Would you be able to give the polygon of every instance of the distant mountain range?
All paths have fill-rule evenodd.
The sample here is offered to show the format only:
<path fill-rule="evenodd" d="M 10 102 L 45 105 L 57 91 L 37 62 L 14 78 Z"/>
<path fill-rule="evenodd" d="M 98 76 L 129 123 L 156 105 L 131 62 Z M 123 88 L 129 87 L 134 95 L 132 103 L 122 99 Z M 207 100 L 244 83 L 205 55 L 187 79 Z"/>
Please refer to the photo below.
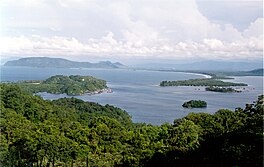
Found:
<path fill-rule="evenodd" d="M 200 61 L 202 62 L 184 63 L 182 62 L 178 64 L 174 63 L 166 63 L 162 62 L 158 63 L 143 63 L 139 65 L 134 66 L 134 69 L 166 70 L 187 71 L 208 71 L 217 72 L 215 71 L 221 72 L 225 75 L 263 75 L 263 65 L 262 61 L 254 62 L 236 62 L 214 61 Z M 17 60 L 7 61 L 3 66 L 17 66 L 38 67 L 42 67 L 65 68 L 104 68 L 108 69 L 123 68 L 129 68 L 129 67 L 118 62 L 113 63 L 109 61 L 101 61 L 97 63 L 71 61 L 66 59 L 60 58 L 38 57 L 29 57 L 27 58 L 22 58 Z M 255 71 L 250 71 L 253 69 L 258 69 Z"/>
<path fill-rule="evenodd" d="M 263 73 L 264 69 L 262 68 L 258 69 L 257 69 L 249 71 L 243 71 L 229 72 L 224 72 L 221 74 L 232 76 L 263 76 Z"/>
<path fill-rule="evenodd" d="M 157 69 L 164 69 L 183 70 L 205 70 L 224 71 L 243 71 L 255 69 L 263 68 L 263 62 L 261 61 L 240 61 L 242 62 L 234 61 L 224 61 L 210 60 L 206 61 L 200 61 L 188 63 L 182 62 L 181 63 L 177 62 L 173 63 L 174 62 L 166 63 L 161 62 L 157 63 L 144 63 L 144 62 L 135 66 L 136 67 L 140 68 Z"/>
<path fill-rule="evenodd" d="M 109 61 L 101 61 L 97 63 L 84 62 L 80 62 L 72 61 L 66 59 L 60 58 L 38 57 L 30 57 L 28 58 L 22 58 L 18 60 L 14 60 L 6 62 L 4 65 L 5 66 L 18 66 L 37 67 L 45 67 L 64 68 L 107 68 L 111 69 L 116 68 L 126 68 L 128 67 L 118 62 L 114 63 L 113 63 Z"/>

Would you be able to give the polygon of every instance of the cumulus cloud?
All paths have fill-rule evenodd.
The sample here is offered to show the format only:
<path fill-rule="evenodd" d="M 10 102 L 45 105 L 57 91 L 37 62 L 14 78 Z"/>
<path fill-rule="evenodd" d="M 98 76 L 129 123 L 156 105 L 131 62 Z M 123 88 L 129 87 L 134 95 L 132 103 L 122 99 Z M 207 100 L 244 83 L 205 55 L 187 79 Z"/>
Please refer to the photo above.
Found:
<path fill-rule="evenodd" d="M 264 19 L 263 18 L 259 18 L 252 23 L 250 25 L 248 28 L 244 30 L 243 35 L 247 37 L 262 37 L 263 35 L 263 23 Z"/>
<path fill-rule="evenodd" d="M 3 27 L 3 35 L 0 40 L 0 50 L 2 55 L 46 55 L 74 56 L 78 55 L 117 56 L 131 57 L 136 56 L 140 57 L 179 58 L 190 57 L 213 58 L 261 58 L 263 53 L 263 18 L 259 18 L 253 22 L 241 32 L 228 22 L 219 24 L 210 20 L 201 13 L 195 0 L 190 0 L 186 1 L 182 0 L 175 1 L 169 0 L 165 2 L 156 0 L 152 1 L 111 1 L 111 3 L 107 1 L 63 0 L 55 0 L 51 1 L 45 0 L 36 1 L 28 0 L 22 0 L 18 2 L 11 0 L 4 0 L 3 7 L 4 14 L 2 19 L 5 23 Z"/>
<path fill-rule="evenodd" d="M 83 43 L 74 38 L 69 38 L 53 36 L 49 38 L 37 36 L 27 37 L 24 36 L 8 38 L 1 38 L 0 42 L 2 54 L 6 55 L 7 54 L 17 55 L 21 54 L 26 55 L 37 55 L 68 56 L 70 57 L 75 55 L 79 56 L 84 55 L 93 55 L 95 54 L 100 57 L 108 55 L 109 56 L 121 56 L 125 57 L 138 56 L 151 56 L 154 58 L 164 58 L 164 54 L 170 58 L 184 58 L 188 57 L 213 58 L 233 59 L 248 58 L 249 55 L 252 58 L 261 58 L 263 51 L 262 40 L 256 38 L 252 38 L 240 41 L 225 42 L 217 39 L 205 39 L 201 42 L 195 42 L 191 41 L 166 44 L 154 45 L 145 46 L 145 45 L 134 43 L 115 40 L 113 32 L 110 32 L 100 39 L 90 39 L 87 43 Z"/>

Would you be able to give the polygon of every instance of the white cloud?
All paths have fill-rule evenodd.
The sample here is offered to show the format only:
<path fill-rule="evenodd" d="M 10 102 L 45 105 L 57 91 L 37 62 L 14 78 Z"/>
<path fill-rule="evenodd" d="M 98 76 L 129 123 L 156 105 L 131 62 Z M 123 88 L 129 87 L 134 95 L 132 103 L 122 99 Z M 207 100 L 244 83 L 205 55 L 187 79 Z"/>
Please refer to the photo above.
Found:
<path fill-rule="evenodd" d="M 230 22 L 220 24 L 213 22 L 200 13 L 196 2 L 193 0 L 186 1 L 182 0 L 176 1 L 172 0 L 162 1 L 155 0 L 150 2 L 148 1 L 109 1 L 61 0 L 44 0 L 40 1 L 24 0 L 17 2 L 13 0 L 4 0 L 3 7 L 5 13 L 3 17 L 4 27 L 3 36 L 0 41 L 1 43 L 0 50 L 2 55 L 65 55 L 69 56 L 80 55 L 87 55 L 91 54 L 100 56 L 104 55 L 113 56 L 120 55 L 129 57 L 134 56 L 162 57 L 175 58 L 192 57 L 215 58 L 261 58 L 263 50 L 263 18 L 259 18 L 242 31 L 237 30 Z M 36 31 L 28 33 L 27 29 L 33 29 Z"/>
<path fill-rule="evenodd" d="M 203 41 L 204 43 L 207 47 L 208 48 L 212 50 L 223 50 L 225 48 L 223 44 L 220 40 L 214 39 L 204 39 Z"/>
<path fill-rule="evenodd" d="M 263 35 L 263 23 L 264 19 L 262 18 L 258 18 L 257 20 L 250 24 L 250 26 L 246 29 L 244 30 L 243 35 L 247 37 L 262 37 Z"/>
<path fill-rule="evenodd" d="M 16 55 L 22 54 L 25 55 L 46 55 L 67 56 L 69 57 L 74 55 L 78 56 L 95 54 L 99 56 L 132 56 L 142 56 L 163 57 L 165 54 L 171 58 L 176 58 L 193 57 L 198 56 L 202 58 L 231 58 L 235 59 L 252 57 L 253 58 L 261 58 L 263 50 L 262 44 L 262 40 L 255 38 L 245 39 L 247 40 L 228 42 L 215 39 L 204 39 L 203 42 L 181 42 L 174 44 L 168 44 L 152 45 L 148 46 L 135 43 L 119 41 L 115 39 L 113 33 L 110 32 L 100 39 L 90 39 L 88 43 L 83 43 L 74 38 L 57 37 L 57 36 L 49 38 L 37 36 L 27 37 L 23 36 L 19 37 L 11 37 L 1 38 L 0 42 L 1 48 L 0 48 L 3 55 L 9 54 Z"/>

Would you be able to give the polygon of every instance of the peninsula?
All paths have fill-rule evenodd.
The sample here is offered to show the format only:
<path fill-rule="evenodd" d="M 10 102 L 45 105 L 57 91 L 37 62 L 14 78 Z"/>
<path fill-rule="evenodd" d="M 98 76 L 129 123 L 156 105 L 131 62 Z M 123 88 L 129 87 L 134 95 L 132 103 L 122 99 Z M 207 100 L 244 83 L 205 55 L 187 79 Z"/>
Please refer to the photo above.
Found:
<path fill-rule="evenodd" d="M 69 76 L 57 75 L 49 78 L 45 80 L 29 81 L 24 81 L 16 83 L 22 90 L 33 93 L 45 92 L 55 94 L 61 94 L 66 93 L 64 94 L 71 95 L 96 94 L 105 92 L 110 93 L 111 89 L 107 88 L 106 81 L 90 76 L 85 76 L 73 75 Z"/>
<path fill-rule="evenodd" d="M 162 81 L 160 84 L 160 86 L 219 86 L 223 87 L 230 86 L 247 86 L 247 84 L 241 83 L 225 82 L 221 80 L 212 78 L 204 78 L 200 79 L 191 79 L 187 80 L 171 81 Z"/>

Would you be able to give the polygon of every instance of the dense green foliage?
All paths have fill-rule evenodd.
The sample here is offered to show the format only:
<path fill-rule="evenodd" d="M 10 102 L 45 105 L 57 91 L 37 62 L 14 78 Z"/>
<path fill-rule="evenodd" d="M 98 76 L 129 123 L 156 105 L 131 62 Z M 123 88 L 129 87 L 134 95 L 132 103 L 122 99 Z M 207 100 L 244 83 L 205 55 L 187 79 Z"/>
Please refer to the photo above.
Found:
<path fill-rule="evenodd" d="M 222 92 L 226 93 L 227 92 L 242 92 L 240 91 L 230 87 L 226 88 L 222 87 L 218 87 L 210 86 L 211 87 L 206 87 L 205 90 L 207 91 Z"/>
<path fill-rule="evenodd" d="M 206 78 L 202 79 L 191 79 L 187 80 L 171 81 L 162 81 L 160 84 L 160 86 L 246 86 L 248 85 L 243 83 L 239 83 L 225 82 L 217 79 L 209 78 Z"/>
<path fill-rule="evenodd" d="M 96 91 L 100 91 L 107 88 L 106 83 L 106 81 L 95 78 L 91 76 L 85 76 L 73 75 L 69 76 L 57 75 L 49 78 L 43 81 L 28 81 L 20 82 L 19 85 L 22 89 L 32 93 L 45 92 L 56 94 L 61 94 L 65 93 L 68 95 L 81 95 L 85 93 L 88 93 Z"/>
<path fill-rule="evenodd" d="M 184 102 L 184 104 L 182 106 L 186 108 L 202 108 L 207 107 L 207 103 L 205 101 L 197 100 L 191 100 L 187 102 Z"/>
<path fill-rule="evenodd" d="M 68 109 L 73 110 L 77 113 L 74 116 L 78 122 L 79 122 L 85 125 L 89 125 L 93 119 L 94 119 L 99 116 L 107 116 L 107 117 L 115 119 L 123 125 L 129 125 L 133 122 L 131 122 L 131 117 L 124 111 L 119 108 L 107 104 L 104 106 L 97 104 L 99 103 L 89 102 L 85 102 L 82 100 L 75 98 L 62 98 L 60 99 L 51 101 L 53 102 L 51 103 L 61 107 L 62 110 L 66 110 Z"/>
<path fill-rule="evenodd" d="M 175 120 L 173 124 L 165 124 L 158 126 L 131 123 L 131 120 L 127 113 L 117 108 L 108 105 L 104 106 L 94 103 L 85 102 L 74 98 L 66 98 L 53 101 L 45 100 L 38 96 L 34 96 L 21 90 L 18 86 L 11 84 L 0 84 L 1 92 L 0 139 L 1 137 L 0 150 L 0 166 L 5 167 L 14 166 L 18 167 L 29 166 L 86 166 L 86 162 L 88 161 L 89 166 L 262 166 L 263 154 L 263 102 L 264 96 L 260 96 L 255 104 L 247 104 L 245 109 L 238 108 L 236 111 L 224 110 L 220 110 L 213 115 L 202 113 L 192 113 L 183 118 Z"/>

